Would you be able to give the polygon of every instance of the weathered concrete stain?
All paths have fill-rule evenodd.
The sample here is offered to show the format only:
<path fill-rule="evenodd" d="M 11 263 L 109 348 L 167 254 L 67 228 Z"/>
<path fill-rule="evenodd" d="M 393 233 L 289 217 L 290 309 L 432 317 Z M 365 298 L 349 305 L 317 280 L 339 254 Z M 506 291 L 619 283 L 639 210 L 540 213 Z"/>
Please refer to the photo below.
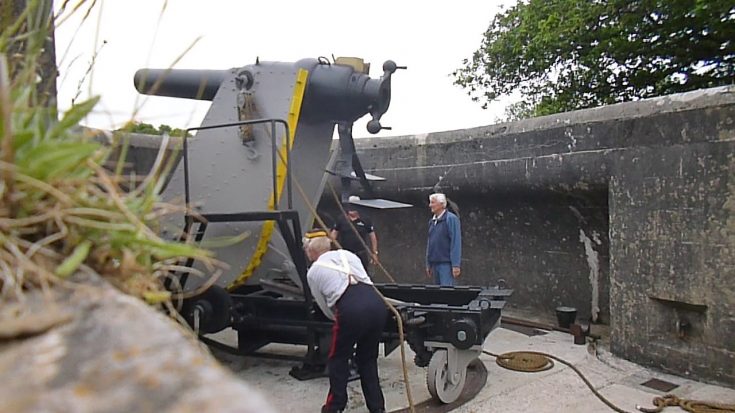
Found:
<path fill-rule="evenodd" d="M 590 310 L 592 322 L 597 322 L 600 310 L 599 303 L 599 263 L 598 254 L 593 247 L 593 240 L 586 235 L 583 229 L 580 229 L 580 241 L 584 244 L 587 261 L 590 269 L 589 274 L 589 281 L 592 289 L 591 300 L 591 308 Z M 593 231 L 594 242 L 598 245 L 600 245 L 599 234 Z"/>

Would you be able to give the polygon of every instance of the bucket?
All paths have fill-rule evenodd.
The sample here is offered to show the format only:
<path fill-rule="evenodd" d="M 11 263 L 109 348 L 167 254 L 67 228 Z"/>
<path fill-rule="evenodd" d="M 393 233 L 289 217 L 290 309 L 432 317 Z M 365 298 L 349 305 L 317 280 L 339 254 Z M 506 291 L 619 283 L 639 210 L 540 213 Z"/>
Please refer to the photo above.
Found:
<path fill-rule="evenodd" d="M 556 308 L 556 314 L 559 327 L 568 329 L 576 320 L 576 316 L 577 312 L 576 308 L 563 306 L 561 306 Z"/>

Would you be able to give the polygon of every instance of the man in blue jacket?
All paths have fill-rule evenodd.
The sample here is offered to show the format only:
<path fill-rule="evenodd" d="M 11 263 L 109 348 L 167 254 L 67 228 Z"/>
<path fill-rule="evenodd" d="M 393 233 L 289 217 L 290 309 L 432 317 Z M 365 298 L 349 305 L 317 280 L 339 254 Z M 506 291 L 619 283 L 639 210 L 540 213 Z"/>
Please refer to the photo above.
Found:
<path fill-rule="evenodd" d="M 459 278 L 461 271 L 461 230 L 459 218 L 447 209 L 446 195 L 439 193 L 435 193 L 429 196 L 429 207 L 433 215 L 429 223 L 426 259 L 426 267 L 427 277 L 432 278 L 436 284 L 444 286 L 453 286 L 455 278 Z"/>

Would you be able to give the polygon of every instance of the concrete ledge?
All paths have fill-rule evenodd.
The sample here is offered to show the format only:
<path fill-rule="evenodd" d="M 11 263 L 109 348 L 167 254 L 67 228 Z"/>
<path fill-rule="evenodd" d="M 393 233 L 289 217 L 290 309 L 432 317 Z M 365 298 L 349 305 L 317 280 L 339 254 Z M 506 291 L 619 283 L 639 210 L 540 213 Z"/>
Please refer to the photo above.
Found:
<path fill-rule="evenodd" d="M 78 285 L 53 294 L 53 304 L 41 294 L 30 294 L 24 315 L 19 317 L 11 303 L 3 304 L 0 314 L 0 358 L 0 412 L 106 412 L 242 412 L 253 413 L 276 412 L 262 396 L 217 363 L 194 337 L 164 315 L 155 311 L 139 300 L 122 294 L 103 282 L 93 277 L 86 280 L 92 284 Z M 22 326 L 25 320 L 27 327 L 8 331 L 8 325 Z"/>
<path fill-rule="evenodd" d="M 413 140 L 413 145 L 420 145 L 436 143 L 447 143 L 466 140 L 468 136 L 479 137 L 494 137 L 512 134 L 529 132 L 586 123 L 591 123 L 627 119 L 645 118 L 655 115 L 726 106 L 735 104 L 735 86 L 718 87 L 636 101 L 556 114 L 511 122 L 473 128 L 424 134 L 410 135 L 392 137 L 364 138 L 356 140 L 357 150 L 377 147 L 386 148 L 398 146 L 405 144 L 404 140 Z"/>

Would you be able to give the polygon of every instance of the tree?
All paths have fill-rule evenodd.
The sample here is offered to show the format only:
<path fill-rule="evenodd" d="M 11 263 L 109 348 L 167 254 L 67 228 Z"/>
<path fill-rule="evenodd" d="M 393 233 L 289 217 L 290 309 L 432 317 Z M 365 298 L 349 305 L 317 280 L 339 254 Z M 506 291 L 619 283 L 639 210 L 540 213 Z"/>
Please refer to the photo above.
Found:
<path fill-rule="evenodd" d="M 467 89 L 473 100 L 482 102 L 483 107 L 500 96 L 519 91 L 523 99 L 507 114 L 511 117 L 522 116 L 536 116 L 734 83 L 735 75 L 735 7 L 731 0 L 520 0 L 515 6 L 495 16 L 484 36 L 481 46 L 470 59 L 465 59 L 462 67 L 453 73 L 454 83 Z"/>

